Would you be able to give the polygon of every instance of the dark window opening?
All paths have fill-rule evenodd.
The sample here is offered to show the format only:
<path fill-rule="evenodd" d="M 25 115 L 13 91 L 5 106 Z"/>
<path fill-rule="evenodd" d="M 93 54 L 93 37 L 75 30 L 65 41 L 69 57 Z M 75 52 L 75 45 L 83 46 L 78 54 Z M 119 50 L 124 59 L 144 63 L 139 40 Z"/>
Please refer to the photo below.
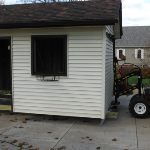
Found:
<path fill-rule="evenodd" d="M 138 50 L 137 57 L 137 58 L 141 58 L 141 50 Z"/>
<path fill-rule="evenodd" d="M 11 37 L 0 37 L 0 105 L 11 105 L 11 110 L 13 110 L 12 92 L 12 78 L 11 57 Z"/>
<path fill-rule="evenodd" d="M 52 36 L 32 36 L 32 73 L 33 75 L 54 76 L 66 76 L 67 74 L 67 36 L 65 35 L 54 35 Z"/>
<path fill-rule="evenodd" d="M 0 39 L 0 90 L 4 91 L 3 90 L 11 91 L 11 53 L 9 48 L 10 44 L 10 40 L 6 38 L 7 39 Z"/>
<path fill-rule="evenodd" d="M 119 50 L 119 56 L 123 54 L 123 50 Z"/>

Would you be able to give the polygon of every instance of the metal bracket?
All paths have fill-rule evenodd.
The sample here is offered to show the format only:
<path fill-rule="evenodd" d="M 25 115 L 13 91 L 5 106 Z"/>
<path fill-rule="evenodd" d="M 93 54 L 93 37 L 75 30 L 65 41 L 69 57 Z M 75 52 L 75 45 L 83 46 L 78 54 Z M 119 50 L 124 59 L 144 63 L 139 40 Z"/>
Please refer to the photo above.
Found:
<path fill-rule="evenodd" d="M 105 121 L 105 119 L 101 119 L 100 125 L 102 126 Z"/>
<path fill-rule="evenodd" d="M 44 79 L 44 77 L 43 75 L 41 80 L 41 77 L 39 80 L 38 78 L 35 80 L 48 82 L 53 81 L 60 81 L 58 79 L 56 80 L 55 76 L 51 79 Z"/>
<path fill-rule="evenodd" d="M 121 104 L 120 103 L 118 100 L 116 104 L 116 101 L 112 101 L 111 105 L 109 109 L 117 109 L 117 106 Z"/>

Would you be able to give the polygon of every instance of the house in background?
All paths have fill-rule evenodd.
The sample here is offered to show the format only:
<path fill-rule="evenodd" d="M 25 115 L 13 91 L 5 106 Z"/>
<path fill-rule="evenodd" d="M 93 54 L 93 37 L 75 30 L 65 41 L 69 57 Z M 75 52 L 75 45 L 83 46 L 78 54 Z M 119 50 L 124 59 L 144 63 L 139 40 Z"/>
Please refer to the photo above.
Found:
<path fill-rule="evenodd" d="M 12 101 L 12 111 L 17 112 L 67 116 L 86 117 L 105 119 L 106 114 L 111 104 L 113 93 L 114 76 L 113 69 L 113 47 L 114 38 L 111 37 L 120 38 L 122 35 L 122 5 L 121 0 L 115 0 L 111 1 L 105 0 L 99 0 L 95 1 L 88 1 L 64 2 L 41 4 L 10 5 L 0 6 L 0 40 L 3 45 L 4 51 L 8 51 L 8 59 L 10 65 L 4 68 L 11 69 Z"/>
<path fill-rule="evenodd" d="M 146 59 L 145 56 L 149 53 L 150 55 L 150 50 L 148 53 L 146 49 L 149 49 L 150 47 L 150 26 L 131 26 L 129 27 L 123 27 L 123 35 L 121 39 L 117 39 L 115 43 L 116 51 L 116 56 L 119 60 L 119 55 L 122 54 L 125 56 L 126 56 L 126 63 L 130 63 L 138 65 L 145 65 L 139 60 L 142 59 Z M 119 61 L 119 64 L 123 64 L 125 62 L 123 61 Z"/>

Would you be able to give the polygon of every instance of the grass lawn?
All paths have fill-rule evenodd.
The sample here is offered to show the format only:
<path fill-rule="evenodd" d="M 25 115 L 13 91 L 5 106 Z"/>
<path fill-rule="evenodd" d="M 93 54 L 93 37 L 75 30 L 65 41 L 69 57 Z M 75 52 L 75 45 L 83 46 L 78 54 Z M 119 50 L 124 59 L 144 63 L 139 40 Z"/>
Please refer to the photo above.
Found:
<path fill-rule="evenodd" d="M 128 79 L 128 83 L 131 84 L 137 84 L 138 82 L 138 77 L 132 77 Z M 145 87 L 150 86 L 150 79 L 143 79 L 143 86 Z"/>

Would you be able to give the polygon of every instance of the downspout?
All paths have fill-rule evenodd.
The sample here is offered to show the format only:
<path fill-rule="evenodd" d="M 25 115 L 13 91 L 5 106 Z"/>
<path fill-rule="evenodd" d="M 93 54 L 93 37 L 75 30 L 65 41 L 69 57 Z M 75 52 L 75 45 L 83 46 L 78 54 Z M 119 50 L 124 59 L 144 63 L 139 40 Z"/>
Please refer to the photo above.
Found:
<path fill-rule="evenodd" d="M 116 72 L 116 68 L 117 58 L 115 56 L 115 38 L 113 35 L 113 61 L 114 75 L 114 89 L 115 99 L 115 103 L 112 105 L 117 105 L 118 104 L 117 95 L 117 81 Z"/>

